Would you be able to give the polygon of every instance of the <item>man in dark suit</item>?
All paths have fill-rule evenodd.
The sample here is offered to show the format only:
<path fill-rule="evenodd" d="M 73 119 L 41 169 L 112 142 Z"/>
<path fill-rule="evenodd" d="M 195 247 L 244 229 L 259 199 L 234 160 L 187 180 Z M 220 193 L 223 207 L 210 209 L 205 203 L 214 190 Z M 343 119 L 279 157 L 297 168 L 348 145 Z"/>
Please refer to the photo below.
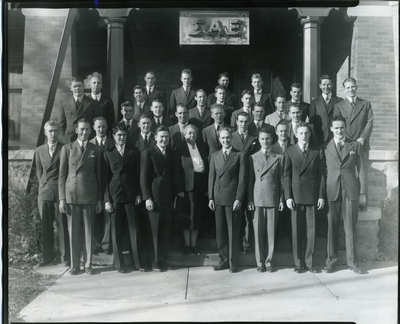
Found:
<path fill-rule="evenodd" d="M 109 136 L 111 133 L 111 128 L 115 121 L 115 117 L 114 106 L 112 100 L 101 93 L 102 87 L 102 76 L 96 72 L 93 73 L 90 81 L 91 91 L 90 97 L 98 102 L 102 116 L 106 119 L 108 128 L 107 133 Z"/>
<path fill-rule="evenodd" d="M 214 267 L 215 271 L 223 270 L 229 268 L 231 273 L 238 272 L 239 244 L 239 238 L 241 223 L 242 206 L 245 197 L 247 182 L 247 160 L 245 154 L 234 149 L 231 143 L 232 136 L 230 128 L 223 128 L 219 134 L 219 139 L 222 145 L 222 149 L 212 154 L 210 160 L 210 165 L 208 186 L 209 204 L 210 209 L 215 211 L 216 223 L 216 233 L 218 250 L 220 258 L 220 264 Z"/>
<path fill-rule="evenodd" d="M 224 104 L 225 104 L 234 108 L 232 109 L 235 110 L 239 109 L 239 103 L 235 94 L 228 90 L 229 80 L 229 74 L 226 72 L 224 72 L 219 75 L 218 80 L 218 84 L 226 89 L 226 94 Z M 207 107 L 211 107 L 213 104 L 217 102 L 217 99 L 215 95 L 210 95 L 207 99 Z"/>
<path fill-rule="evenodd" d="M 153 101 L 156 99 L 160 100 L 165 108 L 167 105 L 166 95 L 165 91 L 159 90 L 155 85 L 157 79 L 156 78 L 156 73 L 153 71 L 147 71 L 145 75 L 144 79 L 146 83 L 145 90 L 145 100 L 147 104 L 148 107 L 151 107 Z"/>
<path fill-rule="evenodd" d="M 136 85 L 133 89 L 134 103 L 134 107 L 133 120 L 138 121 L 140 116 L 144 113 L 149 113 L 150 111 L 150 106 L 145 100 L 145 98 L 143 90 L 139 85 Z"/>
<path fill-rule="evenodd" d="M 67 214 L 70 243 L 71 257 L 71 265 L 70 274 L 74 275 L 78 274 L 80 267 L 80 251 L 79 236 L 81 220 L 83 218 L 85 230 L 85 241 L 83 253 L 84 266 L 86 274 L 93 275 L 92 262 L 92 222 L 96 213 L 100 213 L 102 209 L 102 184 L 101 180 L 102 164 L 102 151 L 95 145 L 87 141 L 91 131 L 91 125 L 87 119 L 81 119 L 76 123 L 77 140 L 62 147 L 60 158 L 59 189 L 59 197 L 60 201 L 59 206 L 60 212 Z"/>
<path fill-rule="evenodd" d="M 61 263 L 65 266 L 70 266 L 70 255 L 68 229 L 66 215 L 61 213 L 58 208 L 58 183 L 59 177 L 60 155 L 62 144 L 58 141 L 59 127 L 56 121 L 50 120 L 44 125 L 44 132 L 47 139 L 47 143 L 35 149 L 35 156 L 36 174 L 39 182 L 38 199 L 38 207 L 42 222 L 42 246 L 43 256 L 42 260 L 38 265 L 39 267 L 44 266 L 52 262 L 55 258 L 54 251 L 54 230 L 53 223 L 56 219 L 58 226 L 59 244 L 59 248 L 61 255 Z"/>
<path fill-rule="evenodd" d="M 189 109 L 196 107 L 197 104 L 194 98 L 196 94 L 196 89 L 191 86 L 193 78 L 192 77 L 192 73 L 190 69 L 183 69 L 181 73 L 181 77 L 182 87 L 176 89 L 171 92 L 170 101 L 170 109 L 167 115 L 173 122 L 176 121 L 175 113 L 176 111 L 176 106 L 179 104 L 183 104 Z"/>
<path fill-rule="evenodd" d="M 224 123 L 225 111 L 223 105 L 218 104 L 214 104 L 211 108 L 211 116 L 214 120 L 213 124 L 203 129 L 202 134 L 202 138 L 207 147 L 208 158 L 215 152 L 222 148 L 221 144 L 219 140 L 219 131 L 225 128 L 230 126 Z"/>
<path fill-rule="evenodd" d="M 273 139 L 273 133 L 265 128 L 261 128 L 258 138 L 261 146 L 260 150 L 249 157 L 249 179 L 247 193 L 248 207 L 249 211 L 255 211 L 254 216 L 255 254 L 257 265 L 257 271 L 262 272 L 273 272 L 273 264 L 272 260 L 274 251 L 275 241 L 275 233 L 278 223 L 278 211 L 283 210 L 283 187 L 282 183 L 283 165 L 283 155 L 278 155 L 272 152 L 271 148 Z M 266 246 L 268 251 L 266 253 Z"/>
<path fill-rule="evenodd" d="M 152 234 L 154 251 L 153 270 L 158 271 L 166 271 L 166 262 L 168 257 L 171 229 L 171 211 L 174 194 L 173 190 L 174 186 L 173 173 L 173 159 L 171 150 L 168 145 L 169 141 L 169 132 L 167 128 L 163 126 L 159 126 L 156 130 L 156 145 L 145 150 L 141 153 L 140 178 L 140 182 L 142 193 L 142 197 L 145 202 L 145 206 L 148 211 Z"/>
<path fill-rule="evenodd" d="M 139 153 L 141 153 L 146 149 L 155 145 L 156 143 L 156 139 L 155 141 L 154 135 L 151 131 L 152 125 L 151 118 L 149 114 L 142 114 L 139 118 L 138 126 L 140 131 L 137 135 L 135 139 L 135 146 L 139 151 Z"/>
<path fill-rule="evenodd" d="M 164 109 L 163 103 L 158 99 L 153 100 L 153 101 L 150 109 L 152 113 L 151 120 L 151 131 L 154 132 L 157 127 L 162 125 L 163 126 L 167 127 L 167 128 L 173 124 L 169 118 L 170 117 L 164 116 Z"/>
<path fill-rule="evenodd" d="M 199 130 L 199 136 L 202 130 L 212 124 L 213 122 L 210 109 L 206 106 L 206 102 L 207 96 L 205 91 L 199 88 L 196 92 L 195 99 L 197 103 L 196 107 L 191 109 L 188 111 L 189 123 L 195 125 Z"/>
<path fill-rule="evenodd" d="M 304 102 L 301 100 L 302 92 L 302 88 L 301 84 L 297 83 L 293 83 L 291 86 L 290 96 L 291 94 L 291 100 L 287 101 L 286 106 L 286 111 L 289 112 L 290 105 L 294 103 L 297 103 L 300 107 L 302 113 L 301 116 L 301 120 L 304 121 L 309 122 L 309 109 L 310 105 L 308 103 Z"/>
<path fill-rule="evenodd" d="M 93 127 L 92 122 L 94 118 L 101 115 L 101 111 L 97 102 L 88 96 L 84 96 L 84 90 L 83 79 L 79 77 L 73 77 L 70 81 L 70 89 L 73 95 L 67 100 L 61 102 L 58 108 L 58 123 L 60 127 L 60 131 L 59 138 L 65 143 L 70 143 L 76 139 L 75 125 L 78 120 L 82 118 L 87 118 Z M 94 137 L 93 134 L 90 139 Z"/>
<path fill-rule="evenodd" d="M 246 158 L 251 155 L 258 151 L 260 148 L 256 134 L 251 134 L 248 129 L 249 125 L 249 115 L 245 112 L 240 112 L 237 117 L 237 130 L 232 133 L 232 138 L 231 143 L 234 148 L 239 151 L 245 154 Z M 247 210 L 247 208 L 242 208 L 242 217 L 240 234 L 239 241 L 239 251 L 250 252 L 254 247 L 253 217 L 253 212 Z M 244 201 L 244 206 L 247 206 L 247 201 Z"/>
<path fill-rule="evenodd" d="M 334 106 L 339 102 L 343 100 L 342 98 L 334 96 L 332 93 L 333 86 L 331 77 L 328 75 L 322 75 L 320 78 L 320 82 L 319 86 L 322 92 L 321 96 L 317 97 L 318 98 L 312 100 L 309 108 L 310 112 L 309 119 L 310 117 L 310 123 L 313 124 L 316 132 L 316 136 L 318 137 L 320 145 L 324 145 L 328 143 L 333 137 L 330 127 L 333 115 L 334 110 Z"/>
<path fill-rule="evenodd" d="M 325 185 L 323 152 L 309 145 L 310 131 L 309 125 L 302 121 L 298 126 L 296 136 L 298 139 L 298 143 L 286 149 L 284 159 L 284 194 L 287 206 L 292 212 L 292 233 L 293 251 L 295 266 L 294 272 L 300 273 L 307 270 L 311 272 L 317 272 L 312 263 L 315 239 L 315 219 L 316 209 L 322 209 L 324 205 L 325 189 Z"/>
<path fill-rule="evenodd" d="M 249 115 L 251 123 L 253 120 L 252 110 L 253 102 L 252 104 L 253 92 L 250 90 L 244 90 L 242 93 L 241 101 L 243 105 L 242 108 L 239 109 L 233 112 L 231 116 L 230 122 L 230 126 L 234 129 L 236 129 L 236 122 L 238 114 L 242 112 L 245 112 Z"/>
<path fill-rule="evenodd" d="M 291 144 L 295 144 L 298 142 L 298 138 L 296 136 L 296 132 L 299 125 L 302 121 L 302 113 L 303 113 L 299 104 L 295 103 L 289 102 L 288 106 L 289 108 L 289 115 L 291 119 L 291 120 L 288 124 L 289 128 L 288 129 L 288 137 L 289 139 Z M 319 145 L 318 139 L 315 135 L 314 125 L 310 124 L 307 126 L 309 127 L 311 132 L 309 142 L 315 146 Z"/>
<path fill-rule="evenodd" d="M 350 140 L 345 138 L 346 119 L 342 116 L 338 115 L 333 117 L 331 128 L 333 134 L 333 138 L 328 144 L 325 149 L 325 154 L 327 170 L 327 197 L 329 205 L 328 222 L 327 257 L 324 272 L 330 273 L 334 270 L 338 256 L 338 250 L 339 228 L 341 218 L 343 218 L 346 246 L 347 262 L 348 268 L 356 273 L 362 273 L 362 269 L 358 266 L 356 249 L 357 243 L 357 235 L 356 228 L 358 217 L 358 211 L 359 187 L 358 176 L 361 164 L 362 145 L 359 142 Z"/>
<path fill-rule="evenodd" d="M 133 148 L 134 146 L 134 141 L 137 136 L 138 131 L 139 133 L 139 127 L 138 129 L 137 123 L 133 118 L 134 113 L 134 109 L 133 105 L 130 101 L 126 101 L 121 104 L 121 113 L 123 117 L 116 125 L 125 127 L 127 135 L 127 140 L 126 144 L 129 148 Z"/>
<path fill-rule="evenodd" d="M 224 119 L 225 123 L 229 123 L 231 119 L 233 111 L 234 111 L 234 107 L 230 106 L 226 104 L 226 89 L 224 86 L 218 85 L 215 87 L 215 91 L 214 95 L 216 99 L 216 104 L 219 104 L 223 106 L 225 111 L 225 117 Z"/>
<path fill-rule="evenodd" d="M 254 104 L 262 105 L 265 109 L 266 116 L 274 111 L 273 104 L 272 99 L 273 101 L 271 94 L 268 94 L 262 91 L 263 80 L 260 74 L 257 73 L 252 75 L 251 80 L 251 84 L 253 87 L 253 94 L 252 98 L 251 103 Z"/>
<path fill-rule="evenodd" d="M 175 114 L 176 118 L 177 116 L 178 123 L 168 128 L 170 133 L 170 145 L 173 151 L 177 146 L 181 146 L 181 145 L 186 142 L 184 140 L 183 129 L 188 123 L 188 112 L 187 107 L 181 104 L 178 104 Z"/>
<path fill-rule="evenodd" d="M 265 116 L 265 109 L 263 106 L 259 105 L 253 105 L 252 107 L 252 111 L 253 121 L 251 121 L 248 127 L 249 134 L 253 134 L 258 137 L 259 132 L 262 128 L 266 128 L 267 129 L 272 133 L 273 137 L 273 143 L 275 143 L 277 139 L 276 133 L 275 131 L 275 127 L 271 125 L 264 122 Z"/>
<path fill-rule="evenodd" d="M 357 97 L 357 91 L 358 87 L 355 79 L 350 77 L 343 81 L 343 87 L 346 94 L 346 99 L 336 104 L 334 108 L 334 116 L 341 115 L 346 119 L 346 124 L 345 135 L 349 140 L 361 142 L 362 148 L 362 155 L 360 171 L 360 193 L 360 209 L 364 210 L 368 203 L 368 178 L 369 160 L 370 138 L 373 128 L 373 121 L 374 117 L 371 105 L 369 101 Z"/>
<path fill-rule="evenodd" d="M 135 206 L 142 202 L 141 192 L 139 180 L 140 178 L 140 153 L 136 148 L 130 149 L 125 146 L 126 140 L 126 132 L 124 127 L 120 126 L 115 126 L 112 131 L 115 143 L 114 148 L 104 153 L 106 186 L 104 195 L 105 209 L 111 216 L 111 226 L 114 256 L 114 267 L 121 273 L 126 273 L 124 257 L 122 251 L 122 244 L 124 236 L 124 230 L 127 226 L 130 242 L 129 249 L 134 265 L 134 269 L 140 269 L 138 246 L 139 244 L 138 235 L 140 224 L 140 220 Z"/>
<path fill-rule="evenodd" d="M 95 247 L 95 253 L 97 248 L 97 247 L 103 251 L 108 254 L 112 254 L 111 229 L 111 222 L 109 213 L 103 209 L 102 212 L 97 215 L 93 221 L 94 230 L 93 231 L 93 240 Z M 107 136 L 108 125 L 106 119 L 101 116 L 94 119 L 94 124 L 93 128 L 96 134 L 96 136 L 91 140 L 89 142 L 94 144 L 100 148 L 103 153 L 108 150 L 112 149 L 114 145 L 114 141 Z M 104 177 L 102 185 L 104 189 L 106 185 Z M 100 240 L 101 244 L 98 244 Z"/>

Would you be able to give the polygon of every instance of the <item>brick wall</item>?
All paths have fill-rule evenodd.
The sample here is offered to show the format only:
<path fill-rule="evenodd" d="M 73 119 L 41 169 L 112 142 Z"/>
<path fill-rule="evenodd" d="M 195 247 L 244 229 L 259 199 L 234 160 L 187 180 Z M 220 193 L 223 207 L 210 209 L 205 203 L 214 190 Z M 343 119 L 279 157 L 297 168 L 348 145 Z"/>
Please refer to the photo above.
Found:
<path fill-rule="evenodd" d="M 23 85 L 21 109 L 21 125 L 22 123 L 20 149 L 35 149 L 39 131 L 42 121 L 50 85 L 52 75 L 59 49 L 59 45 L 64 27 L 66 17 L 62 16 L 53 17 L 39 16 L 25 16 L 25 34 L 24 47 L 23 70 Z M 52 116 L 53 119 L 56 114 L 57 103 L 70 92 L 68 80 L 72 77 L 72 59 L 71 40 L 70 40 L 64 62 L 59 84 L 56 95 Z"/>
<path fill-rule="evenodd" d="M 367 99 L 371 102 L 374 114 L 374 127 L 371 139 L 371 150 L 398 150 L 398 121 L 396 105 L 395 70 L 394 58 L 393 27 L 393 21 L 392 17 L 365 17 L 361 16 L 355 20 L 352 41 L 350 73 L 357 81 L 359 87 L 358 94 L 361 98 Z"/>

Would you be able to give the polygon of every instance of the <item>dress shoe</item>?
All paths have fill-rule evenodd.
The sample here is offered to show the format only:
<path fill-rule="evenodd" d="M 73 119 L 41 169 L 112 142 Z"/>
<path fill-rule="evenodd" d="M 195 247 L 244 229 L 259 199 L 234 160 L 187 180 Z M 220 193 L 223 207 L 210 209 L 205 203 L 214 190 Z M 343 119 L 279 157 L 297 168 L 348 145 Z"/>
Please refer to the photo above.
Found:
<path fill-rule="evenodd" d="M 126 273 L 126 269 L 125 268 L 121 268 L 117 270 L 119 271 L 118 272 L 123 274 Z"/>
<path fill-rule="evenodd" d="M 357 266 L 353 266 L 355 267 L 349 267 L 350 270 L 358 274 L 362 274 L 363 272 L 361 268 Z"/>
<path fill-rule="evenodd" d="M 153 268 L 153 271 L 162 272 L 168 271 L 166 270 L 168 269 L 162 266 L 157 266 Z"/>
<path fill-rule="evenodd" d="M 79 272 L 79 268 L 71 268 L 69 272 L 70 275 L 77 275 Z"/>
<path fill-rule="evenodd" d="M 317 273 L 318 272 L 316 268 L 312 267 L 307 269 L 309 270 L 308 271 L 312 273 Z"/>
<path fill-rule="evenodd" d="M 142 267 L 138 269 L 140 270 L 139 271 L 143 272 L 147 272 L 151 270 L 143 267 Z"/>
<path fill-rule="evenodd" d="M 201 254 L 201 253 L 197 247 L 198 246 L 195 246 L 191 247 L 191 249 L 192 253 L 198 256 L 202 255 Z"/>
<path fill-rule="evenodd" d="M 70 261 L 64 261 L 63 260 L 62 265 L 66 267 L 70 267 L 71 264 Z"/>
<path fill-rule="evenodd" d="M 303 273 L 304 270 L 303 267 L 295 267 L 294 270 L 294 272 L 299 273 Z"/>
<path fill-rule="evenodd" d="M 334 267 L 332 266 L 325 266 L 323 270 L 325 273 L 332 273 L 334 269 Z"/>
<path fill-rule="evenodd" d="M 229 265 L 227 264 L 220 264 L 216 266 L 215 265 L 213 269 L 215 270 L 213 271 L 217 271 L 229 269 Z"/>
<path fill-rule="evenodd" d="M 88 275 L 93 275 L 94 273 L 93 269 L 90 267 L 86 268 L 85 269 L 85 273 Z"/>
<path fill-rule="evenodd" d="M 267 272 L 272 273 L 274 269 L 272 268 L 274 267 L 270 266 L 266 268 Z"/>
<path fill-rule="evenodd" d="M 236 267 L 231 267 L 229 270 L 230 273 L 237 273 L 238 272 L 238 268 Z"/>
<path fill-rule="evenodd" d="M 42 261 L 37 264 L 38 267 L 42 267 L 50 265 L 51 261 L 45 262 L 46 261 Z"/>
<path fill-rule="evenodd" d="M 190 252 L 190 246 L 184 246 L 183 254 L 186 255 L 188 255 Z"/>
<path fill-rule="evenodd" d="M 259 266 L 258 268 L 257 266 L 257 271 L 260 272 L 265 272 L 266 270 L 265 266 Z"/>

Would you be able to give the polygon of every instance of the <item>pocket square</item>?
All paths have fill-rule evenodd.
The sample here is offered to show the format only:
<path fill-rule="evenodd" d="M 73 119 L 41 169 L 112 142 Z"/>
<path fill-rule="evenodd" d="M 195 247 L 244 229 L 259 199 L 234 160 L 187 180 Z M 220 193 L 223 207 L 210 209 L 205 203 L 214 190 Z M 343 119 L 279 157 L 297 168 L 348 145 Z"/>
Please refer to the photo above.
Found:
<path fill-rule="evenodd" d="M 355 151 L 350 151 L 349 154 L 355 154 Z"/>
<path fill-rule="evenodd" d="M 90 157 L 91 158 L 95 157 L 96 156 L 92 154 Z"/>

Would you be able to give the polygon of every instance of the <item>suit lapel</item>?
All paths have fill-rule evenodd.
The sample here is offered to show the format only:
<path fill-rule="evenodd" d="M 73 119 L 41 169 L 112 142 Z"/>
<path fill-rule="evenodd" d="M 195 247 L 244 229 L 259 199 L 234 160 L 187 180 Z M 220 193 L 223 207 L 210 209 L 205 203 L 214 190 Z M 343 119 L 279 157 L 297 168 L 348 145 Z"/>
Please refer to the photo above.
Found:
<path fill-rule="evenodd" d="M 236 157 L 238 154 L 238 152 L 234 151 L 234 148 L 232 147 L 230 154 L 229 153 L 228 157 L 226 161 L 225 160 L 223 166 L 221 170 L 220 176 L 222 176 L 227 169 L 229 168 L 236 158 Z M 223 156 L 222 158 L 223 161 Z M 221 152 L 223 152 L 222 150 Z M 223 155 L 223 153 L 221 154 Z"/>
<path fill-rule="evenodd" d="M 124 168 L 128 161 L 129 161 L 130 157 L 131 156 L 133 151 L 129 150 L 126 149 L 126 145 L 125 148 L 125 150 L 122 161 L 122 168 Z M 120 155 L 119 152 L 118 154 Z"/>
<path fill-rule="evenodd" d="M 48 167 L 49 168 L 59 159 L 61 148 L 63 145 L 59 142 L 58 141 L 56 148 L 50 161 Z M 47 155 L 50 157 L 49 152 Z"/>
<path fill-rule="evenodd" d="M 363 104 L 357 97 L 356 100 L 356 104 L 354 108 L 352 108 L 352 112 L 351 116 L 350 123 L 352 123 L 363 108 Z"/>
<path fill-rule="evenodd" d="M 87 110 L 89 103 L 88 99 L 84 98 L 87 96 L 84 96 L 81 101 L 80 107 L 79 108 L 77 112 L 76 119 L 79 119 L 84 113 Z"/>
<path fill-rule="evenodd" d="M 271 154 L 266 161 L 262 170 L 262 174 L 260 175 L 263 176 L 278 160 L 278 159 L 275 154 L 271 152 Z M 263 157 L 265 161 L 265 159 L 264 155 L 261 156 Z M 260 151 L 261 153 L 263 152 L 261 151 Z"/>
<path fill-rule="evenodd" d="M 94 150 L 89 147 L 88 148 L 89 144 L 87 141 L 86 146 L 86 147 L 82 157 L 80 160 L 77 170 L 81 167 L 82 167 L 85 162 L 86 164 L 86 162 L 91 155 L 94 154 Z"/>
<path fill-rule="evenodd" d="M 331 154 L 334 158 L 335 159 L 339 161 L 340 163 L 340 159 L 341 159 L 337 150 L 336 147 L 334 140 L 332 139 L 328 145 L 327 144 L 327 149 Z"/>
<path fill-rule="evenodd" d="M 41 152 L 40 158 L 44 161 L 45 167 L 46 170 L 50 167 L 52 158 L 50 156 L 48 148 L 48 144 L 47 143 L 41 149 L 40 148 Z M 53 156 L 54 158 L 54 153 Z"/>
<path fill-rule="evenodd" d="M 203 122 L 207 120 L 209 118 L 210 114 L 210 113 L 208 109 L 205 109 L 203 114 L 201 118 L 202 123 Z M 197 112 L 198 114 L 198 111 L 196 107 Z"/>
<path fill-rule="evenodd" d="M 302 167 L 301 166 L 300 175 L 305 170 L 308 165 L 312 160 L 315 154 L 315 150 L 314 150 L 309 147 L 308 147 L 306 155 L 303 160 Z M 303 154 L 299 148 L 301 154 L 303 155 Z M 298 148 L 298 145 L 297 146 Z"/>
<path fill-rule="evenodd" d="M 344 144 L 343 148 L 342 149 L 341 156 L 342 154 L 342 164 L 343 162 L 349 153 L 352 149 L 353 148 L 353 144 L 349 142 L 345 141 Z"/>

